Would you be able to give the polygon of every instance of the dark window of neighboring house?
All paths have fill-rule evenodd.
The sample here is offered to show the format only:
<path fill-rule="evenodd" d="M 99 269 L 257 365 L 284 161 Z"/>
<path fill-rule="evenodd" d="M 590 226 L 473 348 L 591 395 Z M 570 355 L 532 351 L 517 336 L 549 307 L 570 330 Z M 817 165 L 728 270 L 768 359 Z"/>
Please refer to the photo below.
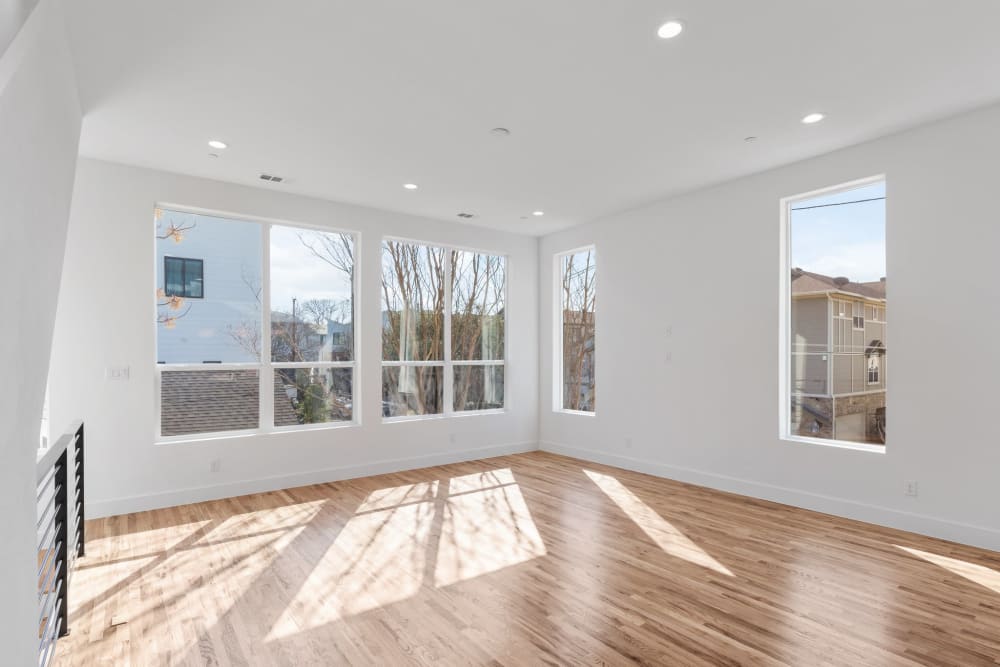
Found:
<path fill-rule="evenodd" d="M 204 298 L 203 279 L 203 260 L 172 257 L 164 257 L 164 291 L 166 296 L 176 296 L 186 298 Z"/>

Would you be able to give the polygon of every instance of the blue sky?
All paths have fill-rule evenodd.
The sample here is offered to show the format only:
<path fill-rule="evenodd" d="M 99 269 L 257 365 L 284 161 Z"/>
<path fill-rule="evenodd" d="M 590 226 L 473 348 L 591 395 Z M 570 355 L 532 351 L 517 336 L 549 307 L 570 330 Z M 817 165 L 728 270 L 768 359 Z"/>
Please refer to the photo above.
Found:
<path fill-rule="evenodd" d="M 791 219 L 791 266 L 831 276 L 845 276 L 857 282 L 875 281 L 885 276 L 885 200 L 801 210 L 794 210 L 803 207 L 885 197 L 885 182 L 875 184 L 797 202 L 792 206 Z"/>

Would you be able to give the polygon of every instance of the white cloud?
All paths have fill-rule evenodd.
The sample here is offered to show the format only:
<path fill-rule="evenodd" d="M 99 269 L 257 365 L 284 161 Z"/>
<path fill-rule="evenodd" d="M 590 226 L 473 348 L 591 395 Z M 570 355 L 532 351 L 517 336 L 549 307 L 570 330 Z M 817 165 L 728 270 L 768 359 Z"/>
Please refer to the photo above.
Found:
<path fill-rule="evenodd" d="M 325 299 L 342 300 L 350 297 L 350 285 L 344 274 L 316 257 L 302 244 L 297 235 L 297 230 L 286 230 L 275 227 L 272 232 L 270 253 L 271 265 L 271 303 L 273 309 L 287 311 L 291 309 L 292 298 L 296 298 L 300 302 L 311 299 Z"/>
<path fill-rule="evenodd" d="M 876 281 L 885 276 L 885 247 L 883 242 L 864 242 L 866 243 L 842 244 L 825 247 L 818 253 L 814 254 L 798 253 L 793 265 L 806 270 L 830 276 L 844 276 L 856 282 L 867 282 Z"/>

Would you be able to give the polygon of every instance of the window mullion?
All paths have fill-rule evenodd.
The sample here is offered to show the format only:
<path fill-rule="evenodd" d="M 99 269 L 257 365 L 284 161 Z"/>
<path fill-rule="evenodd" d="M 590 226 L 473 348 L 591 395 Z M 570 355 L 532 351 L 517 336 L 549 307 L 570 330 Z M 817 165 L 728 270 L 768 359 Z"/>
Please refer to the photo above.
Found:
<path fill-rule="evenodd" d="M 270 240 L 271 224 L 261 224 L 262 239 L 261 296 L 261 314 L 259 324 L 261 328 L 261 344 L 259 364 L 259 379 L 260 397 L 259 408 L 260 428 L 267 431 L 274 429 L 274 377 L 271 361 L 271 292 L 270 269 Z"/>
<path fill-rule="evenodd" d="M 449 248 L 443 248 L 444 260 L 444 367 L 443 371 L 444 383 L 442 414 L 449 414 L 453 413 L 454 379 L 454 373 L 452 369 L 452 337 L 451 333 L 452 295 L 452 261 L 453 251 Z"/>

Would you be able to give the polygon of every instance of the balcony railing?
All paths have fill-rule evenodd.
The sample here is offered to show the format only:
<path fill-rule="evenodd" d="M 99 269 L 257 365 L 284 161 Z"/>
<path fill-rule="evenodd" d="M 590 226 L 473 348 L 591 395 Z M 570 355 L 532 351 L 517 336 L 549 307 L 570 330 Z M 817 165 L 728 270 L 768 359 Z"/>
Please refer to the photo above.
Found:
<path fill-rule="evenodd" d="M 85 554 L 84 457 L 84 428 L 82 422 L 77 422 L 51 446 L 39 452 L 36 466 L 38 567 L 37 572 L 38 598 L 39 667 L 46 667 L 54 652 L 57 639 L 68 634 L 68 593 L 70 578 L 75 568 L 76 559 Z"/>

